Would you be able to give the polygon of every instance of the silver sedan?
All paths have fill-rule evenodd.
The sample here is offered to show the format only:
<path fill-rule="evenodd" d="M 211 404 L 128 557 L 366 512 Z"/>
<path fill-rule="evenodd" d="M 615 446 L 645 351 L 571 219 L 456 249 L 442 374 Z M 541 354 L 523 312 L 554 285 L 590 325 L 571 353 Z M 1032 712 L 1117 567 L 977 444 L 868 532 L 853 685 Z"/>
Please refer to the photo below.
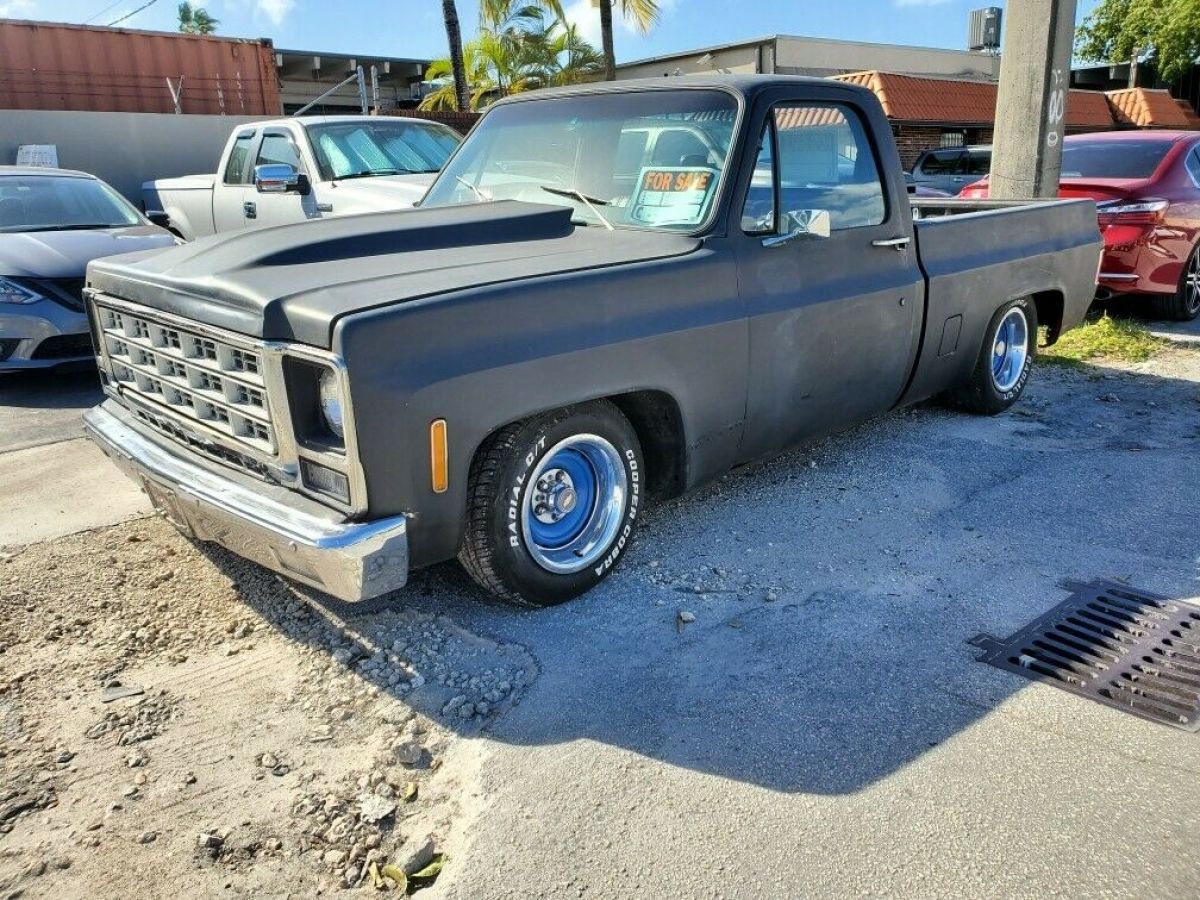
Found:
<path fill-rule="evenodd" d="M 109 185 L 86 173 L 50 168 L 0 166 L 0 372 L 51 367 L 93 358 L 82 294 L 87 264 L 96 258 L 171 246 L 176 241 L 171 234 L 151 223 Z"/>

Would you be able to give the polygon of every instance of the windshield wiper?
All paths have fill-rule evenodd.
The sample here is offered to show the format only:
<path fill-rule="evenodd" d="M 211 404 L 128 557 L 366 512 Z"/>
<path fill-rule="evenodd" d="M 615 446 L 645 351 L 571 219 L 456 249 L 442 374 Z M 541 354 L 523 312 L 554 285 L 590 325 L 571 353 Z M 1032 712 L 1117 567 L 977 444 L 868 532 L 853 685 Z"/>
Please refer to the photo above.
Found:
<path fill-rule="evenodd" d="M 125 227 L 133 227 L 128 223 L 82 223 L 78 224 L 69 224 L 49 225 L 17 228 L 16 230 L 22 232 L 78 231 L 85 230 L 96 230 Z"/>
<path fill-rule="evenodd" d="M 540 185 L 539 187 L 544 191 L 555 195 L 578 199 L 585 204 L 588 208 L 605 227 L 608 231 L 613 231 L 614 227 L 599 211 L 596 207 L 602 205 L 609 205 L 608 201 L 599 198 L 591 197 L 576 189 L 566 189 Z"/>
<path fill-rule="evenodd" d="M 371 169 L 340 176 L 336 176 L 335 180 L 346 180 L 358 178 L 385 175 L 393 175 L 412 174 L 411 170 L 392 168 L 383 168 L 379 169 Z"/>
<path fill-rule="evenodd" d="M 463 177 L 458 175 L 454 175 L 455 180 L 472 191 L 476 198 L 483 202 L 493 202 L 493 197 L 483 190 Z"/>

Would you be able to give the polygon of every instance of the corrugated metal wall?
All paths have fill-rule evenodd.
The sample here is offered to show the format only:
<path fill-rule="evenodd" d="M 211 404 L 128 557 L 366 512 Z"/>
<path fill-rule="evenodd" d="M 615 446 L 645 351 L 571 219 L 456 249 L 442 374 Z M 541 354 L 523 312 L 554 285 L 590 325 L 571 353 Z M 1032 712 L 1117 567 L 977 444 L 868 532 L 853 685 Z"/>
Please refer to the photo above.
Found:
<path fill-rule="evenodd" d="M 146 112 L 175 112 L 175 106 L 167 78 L 181 91 L 181 112 L 195 114 L 277 116 L 281 111 L 278 82 L 271 42 L 10 20 L 0 20 L 0 108 L 17 109 Z"/>

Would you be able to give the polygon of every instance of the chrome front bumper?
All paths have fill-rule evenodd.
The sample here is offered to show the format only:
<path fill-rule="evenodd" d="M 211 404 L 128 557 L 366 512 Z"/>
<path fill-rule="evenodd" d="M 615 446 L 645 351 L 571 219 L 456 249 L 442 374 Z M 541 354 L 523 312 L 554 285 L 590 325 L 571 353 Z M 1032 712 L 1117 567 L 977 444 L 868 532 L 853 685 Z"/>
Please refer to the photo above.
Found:
<path fill-rule="evenodd" d="M 306 583 L 347 602 L 369 599 L 405 586 L 408 573 L 407 521 L 403 515 L 364 523 L 342 523 L 333 512 L 289 491 L 246 482 L 213 466 L 202 465 L 176 454 L 123 421 L 121 408 L 110 411 L 107 403 L 84 414 L 85 432 L 126 474 L 143 487 L 156 509 L 188 537 L 216 543 L 236 554 L 287 577 Z"/>

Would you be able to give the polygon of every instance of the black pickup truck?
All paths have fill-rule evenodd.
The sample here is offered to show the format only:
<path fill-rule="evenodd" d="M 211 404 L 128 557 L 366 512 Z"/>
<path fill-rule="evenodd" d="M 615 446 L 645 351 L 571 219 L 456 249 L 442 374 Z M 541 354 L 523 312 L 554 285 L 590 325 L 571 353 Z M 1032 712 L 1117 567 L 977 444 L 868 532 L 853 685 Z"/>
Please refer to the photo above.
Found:
<path fill-rule="evenodd" d="M 1091 201 L 1020 203 L 977 210 L 947 200 L 915 221 L 888 121 L 872 93 L 838 82 L 785 77 L 663 79 L 538 92 L 495 103 L 447 164 L 419 208 L 213 236 L 173 249 L 94 262 L 88 270 L 89 312 L 107 400 L 84 417 L 89 435 L 146 488 L 156 506 L 190 536 L 217 543 L 285 575 L 351 601 L 403 587 L 411 569 L 457 557 L 484 589 L 511 602 L 547 606 L 593 587 L 618 564 L 647 499 L 678 496 L 730 468 L 906 404 L 937 396 L 970 411 L 993 415 L 1017 401 L 1029 376 L 1041 325 L 1050 341 L 1080 322 L 1092 298 L 1101 245 Z"/>

